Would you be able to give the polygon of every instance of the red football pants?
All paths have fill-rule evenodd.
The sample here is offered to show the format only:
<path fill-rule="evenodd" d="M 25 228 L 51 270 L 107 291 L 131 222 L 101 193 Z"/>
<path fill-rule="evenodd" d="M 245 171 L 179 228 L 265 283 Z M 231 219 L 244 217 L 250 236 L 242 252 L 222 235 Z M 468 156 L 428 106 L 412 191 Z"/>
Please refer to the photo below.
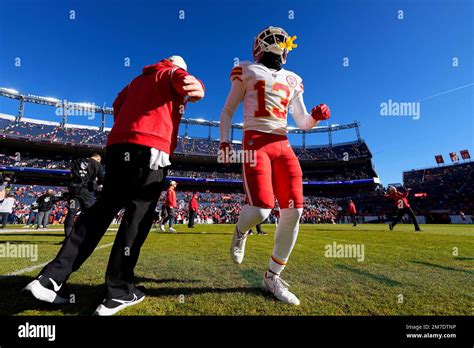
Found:
<path fill-rule="evenodd" d="M 294 153 L 288 140 L 287 136 L 266 133 L 255 131 L 244 131 L 243 149 L 246 150 L 242 173 L 244 188 L 249 204 L 253 206 L 270 209 L 274 206 L 276 196 L 280 208 L 303 208 L 303 200 L 302 170 L 298 159 Z"/>

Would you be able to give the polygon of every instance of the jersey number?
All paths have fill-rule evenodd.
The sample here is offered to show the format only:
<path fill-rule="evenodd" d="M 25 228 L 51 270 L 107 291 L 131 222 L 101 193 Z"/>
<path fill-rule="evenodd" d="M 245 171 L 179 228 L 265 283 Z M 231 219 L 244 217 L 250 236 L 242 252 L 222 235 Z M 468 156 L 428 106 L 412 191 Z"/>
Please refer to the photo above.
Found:
<path fill-rule="evenodd" d="M 267 117 L 272 116 L 270 112 L 266 107 L 265 99 L 266 99 L 266 80 L 260 80 L 255 83 L 254 88 L 257 92 L 258 107 L 254 114 L 255 117 Z M 286 97 L 280 97 L 280 104 L 283 108 L 274 107 L 272 111 L 277 118 L 286 119 L 287 112 L 287 108 L 289 103 L 290 90 L 288 86 L 284 84 L 280 83 L 274 83 L 272 86 L 272 91 L 285 91 Z"/>

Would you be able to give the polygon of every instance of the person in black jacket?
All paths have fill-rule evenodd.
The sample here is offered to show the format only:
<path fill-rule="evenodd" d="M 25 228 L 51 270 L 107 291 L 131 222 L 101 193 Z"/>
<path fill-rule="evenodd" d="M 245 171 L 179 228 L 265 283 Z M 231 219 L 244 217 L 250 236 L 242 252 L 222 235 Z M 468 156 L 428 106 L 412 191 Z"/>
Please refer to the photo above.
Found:
<path fill-rule="evenodd" d="M 89 158 L 81 158 L 73 161 L 71 169 L 72 181 L 69 186 L 68 201 L 68 212 L 64 224 L 66 237 L 70 235 L 74 225 L 75 216 L 79 211 L 83 213 L 95 203 L 97 193 L 104 180 L 104 171 L 101 162 L 102 158 L 99 154 L 95 153 Z"/>
<path fill-rule="evenodd" d="M 55 201 L 54 192 L 52 189 L 48 189 L 44 194 L 39 197 L 37 201 L 38 207 L 38 213 L 36 221 L 37 223 L 37 229 L 46 229 L 49 222 L 49 217 L 52 210 L 54 206 Z"/>

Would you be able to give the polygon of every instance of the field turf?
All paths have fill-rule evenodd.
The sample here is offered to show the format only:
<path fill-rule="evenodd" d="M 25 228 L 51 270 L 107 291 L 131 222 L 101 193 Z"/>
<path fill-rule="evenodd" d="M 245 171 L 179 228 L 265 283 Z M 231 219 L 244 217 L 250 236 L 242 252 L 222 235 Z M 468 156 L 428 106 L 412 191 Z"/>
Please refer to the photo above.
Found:
<path fill-rule="evenodd" d="M 262 276 L 267 267 L 273 244 L 274 225 L 264 225 L 267 236 L 249 236 L 246 256 L 243 265 L 236 265 L 230 260 L 229 249 L 234 225 L 198 225 L 194 230 L 178 224 L 178 234 L 163 233 L 153 229 L 143 247 L 136 270 L 137 284 L 145 286 L 147 298 L 140 304 L 123 310 L 120 315 L 372 315 L 472 315 L 474 300 L 474 225 L 422 225 L 423 233 L 414 233 L 412 225 L 398 225 L 394 231 L 388 231 L 388 225 L 347 225 L 302 225 L 298 241 L 288 265 L 282 276 L 291 285 L 291 289 L 301 300 L 300 307 L 285 305 L 262 293 L 260 287 Z M 72 275 L 69 281 L 70 290 L 75 295 L 75 303 L 64 306 L 57 306 L 36 302 L 29 293 L 20 293 L 21 289 L 39 273 L 40 265 L 55 257 L 64 235 L 60 227 L 50 227 L 47 231 L 17 230 L 19 226 L 8 226 L 6 231 L 0 231 L 0 243 L 9 242 L 9 246 L 27 243 L 38 247 L 38 259 L 33 261 L 29 259 L 0 257 L 0 315 L 90 315 L 102 300 L 104 274 L 115 233 L 112 229 L 105 235 L 96 251 L 80 270 Z M 326 258 L 326 246 L 335 242 L 339 245 L 355 244 L 364 246 L 364 261 L 358 261 L 354 258 Z"/>

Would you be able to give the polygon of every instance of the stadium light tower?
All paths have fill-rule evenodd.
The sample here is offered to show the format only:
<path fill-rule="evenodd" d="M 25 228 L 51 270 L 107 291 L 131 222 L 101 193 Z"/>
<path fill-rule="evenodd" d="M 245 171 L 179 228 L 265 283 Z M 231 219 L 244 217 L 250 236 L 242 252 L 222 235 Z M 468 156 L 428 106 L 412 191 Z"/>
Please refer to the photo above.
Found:
<path fill-rule="evenodd" d="M 23 96 L 21 96 L 19 100 L 19 107 L 17 116 L 15 121 L 18 122 L 20 122 L 24 114 L 25 101 Z"/>
<path fill-rule="evenodd" d="M 100 131 L 103 132 L 104 132 L 105 129 L 106 119 L 105 113 L 103 109 L 101 109 L 101 126 Z"/>
<path fill-rule="evenodd" d="M 66 101 L 64 101 L 62 106 L 62 120 L 60 126 L 62 128 L 64 128 L 66 123 L 67 123 L 68 104 Z"/>
<path fill-rule="evenodd" d="M 359 127 L 360 124 L 356 121 L 354 121 L 356 134 L 359 144 L 361 141 L 361 139 Z"/>
<path fill-rule="evenodd" d="M 0 90 L 1 91 L 5 92 L 9 94 L 19 95 L 19 92 L 16 90 L 11 88 L 7 88 L 1 87 Z"/>

